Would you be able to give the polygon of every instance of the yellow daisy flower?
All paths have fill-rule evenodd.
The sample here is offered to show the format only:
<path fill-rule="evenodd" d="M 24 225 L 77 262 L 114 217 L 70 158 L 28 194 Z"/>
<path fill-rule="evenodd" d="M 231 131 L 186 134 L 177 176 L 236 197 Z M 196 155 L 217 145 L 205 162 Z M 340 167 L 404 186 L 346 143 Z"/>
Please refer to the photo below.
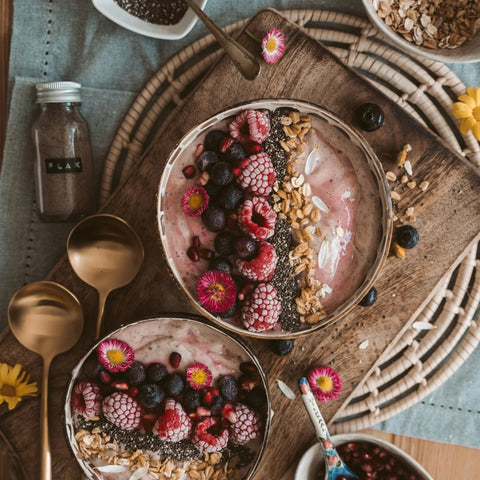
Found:
<path fill-rule="evenodd" d="M 9 410 L 13 410 L 25 395 L 35 396 L 38 390 L 36 382 L 28 383 L 30 379 L 30 375 L 26 375 L 26 372 L 21 372 L 23 365 L 17 364 L 13 367 L 12 367 L 4 363 L 0 363 L 0 403 L 7 402 Z"/>
<path fill-rule="evenodd" d="M 480 141 L 480 87 L 475 88 L 471 87 L 467 87 L 467 94 L 460 95 L 458 98 L 459 102 L 453 103 L 453 114 L 456 118 L 461 119 L 460 130 L 462 134 L 466 134 L 471 129 L 475 138 Z"/>

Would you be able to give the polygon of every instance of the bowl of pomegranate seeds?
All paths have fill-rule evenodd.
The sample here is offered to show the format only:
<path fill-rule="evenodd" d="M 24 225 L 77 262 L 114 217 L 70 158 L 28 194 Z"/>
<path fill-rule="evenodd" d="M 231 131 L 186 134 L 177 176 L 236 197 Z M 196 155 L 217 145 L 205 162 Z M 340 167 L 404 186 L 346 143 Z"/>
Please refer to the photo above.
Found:
<path fill-rule="evenodd" d="M 331 113 L 311 103 L 279 99 L 255 101 L 225 110 L 201 123 L 185 135 L 167 159 L 158 190 L 157 220 L 164 257 L 178 285 L 193 305 L 207 318 L 234 332 L 260 338 L 292 338 L 315 330 L 336 320 L 349 311 L 367 295 L 388 253 L 392 226 L 392 210 L 389 189 L 381 164 L 361 134 Z M 381 128 L 382 122 L 377 122 L 374 128 Z"/>
<path fill-rule="evenodd" d="M 90 480 L 167 478 L 190 479 L 207 478 L 248 480 L 252 477 L 262 457 L 270 427 L 270 399 L 265 375 L 254 355 L 244 344 L 216 328 L 204 323 L 200 317 L 171 315 L 163 317 L 146 319 L 120 328 L 99 341 L 80 361 L 73 371 L 65 400 L 66 433 L 71 448 L 83 472 Z"/>
<path fill-rule="evenodd" d="M 433 480 L 429 473 L 414 459 L 396 446 L 373 435 L 357 433 L 334 435 L 332 439 L 341 457 L 350 469 L 362 480 Z M 307 450 L 298 463 L 294 480 L 326 480 L 325 465 L 324 458 L 319 444 L 315 444 Z"/>

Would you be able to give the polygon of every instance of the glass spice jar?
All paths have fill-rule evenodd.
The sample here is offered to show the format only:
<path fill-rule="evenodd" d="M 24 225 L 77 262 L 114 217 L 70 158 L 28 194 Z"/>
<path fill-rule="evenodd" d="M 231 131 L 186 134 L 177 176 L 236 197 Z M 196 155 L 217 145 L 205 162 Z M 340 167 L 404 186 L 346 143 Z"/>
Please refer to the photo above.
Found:
<path fill-rule="evenodd" d="M 37 96 L 36 101 L 40 106 L 40 112 L 32 127 L 32 134 L 35 151 L 35 168 L 36 194 L 39 218 L 45 221 L 73 221 L 93 213 L 96 206 L 90 136 L 88 125 L 77 108 L 81 105 L 80 83 L 63 81 L 40 83 L 36 85 Z"/>

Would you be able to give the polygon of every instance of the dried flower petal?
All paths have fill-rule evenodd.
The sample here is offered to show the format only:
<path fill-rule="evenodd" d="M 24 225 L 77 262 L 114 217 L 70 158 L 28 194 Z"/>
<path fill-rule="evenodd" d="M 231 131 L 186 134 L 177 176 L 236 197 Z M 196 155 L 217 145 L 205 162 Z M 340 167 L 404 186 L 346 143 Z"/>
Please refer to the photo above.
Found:
<path fill-rule="evenodd" d="M 363 341 L 359 344 L 358 348 L 362 350 L 367 348 L 369 344 L 369 343 L 368 339 Z"/>
<path fill-rule="evenodd" d="M 143 478 L 148 472 L 149 468 L 147 465 L 136 470 L 129 478 L 129 480 L 139 480 Z"/>
<path fill-rule="evenodd" d="M 306 160 L 305 167 L 305 174 L 308 175 L 312 173 L 315 170 L 316 166 L 320 159 L 320 153 L 319 144 L 316 144 L 316 145 L 312 151 L 311 151 Z"/>
<path fill-rule="evenodd" d="M 312 199 L 313 204 L 321 211 L 322 211 L 325 213 L 330 214 L 331 212 L 327 205 L 317 196 L 313 196 Z"/>
<path fill-rule="evenodd" d="M 287 385 L 281 380 L 277 379 L 276 381 L 280 389 L 285 396 L 289 399 L 293 400 L 295 397 L 295 395 L 291 388 Z"/>
<path fill-rule="evenodd" d="M 105 466 L 99 466 L 93 468 L 101 472 L 112 473 L 123 473 L 127 467 L 123 465 L 103 465 Z"/>
<path fill-rule="evenodd" d="M 328 259 L 329 249 L 329 244 L 326 236 L 325 236 L 320 247 L 318 255 L 318 266 L 319 268 L 323 268 L 326 264 Z"/>

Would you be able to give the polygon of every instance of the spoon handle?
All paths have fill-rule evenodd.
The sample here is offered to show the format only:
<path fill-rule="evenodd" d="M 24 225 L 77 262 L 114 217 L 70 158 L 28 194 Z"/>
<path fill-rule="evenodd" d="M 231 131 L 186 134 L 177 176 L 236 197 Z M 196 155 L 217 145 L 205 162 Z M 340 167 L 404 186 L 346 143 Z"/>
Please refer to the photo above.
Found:
<path fill-rule="evenodd" d="M 258 76 L 260 69 L 260 64 L 252 55 L 252 54 L 226 33 L 211 20 L 193 0 L 185 0 L 185 2 L 195 13 L 207 27 L 211 32 L 230 57 L 242 76 L 248 80 L 253 80 Z"/>
<path fill-rule="evenodd" d="M 101 332 L 103 319 L 105 307 L 106 300 L 109 293 L 110 292 L 103 292 L 99 291 L 98 309 L 98 313 L 96 326 L 95 339 L 99 339 Z"/>
<path fill-rule="evenodd" d="M 43 367 L 40 414 L 41 413 L 40 421 L 41 437 L 41 480 L 52 480 L 51 458 L 51 454 L 49 438 L 48 417 L 48 394 L 49 372 L 51 360 L 50 358 L 43 358 Z"/>

